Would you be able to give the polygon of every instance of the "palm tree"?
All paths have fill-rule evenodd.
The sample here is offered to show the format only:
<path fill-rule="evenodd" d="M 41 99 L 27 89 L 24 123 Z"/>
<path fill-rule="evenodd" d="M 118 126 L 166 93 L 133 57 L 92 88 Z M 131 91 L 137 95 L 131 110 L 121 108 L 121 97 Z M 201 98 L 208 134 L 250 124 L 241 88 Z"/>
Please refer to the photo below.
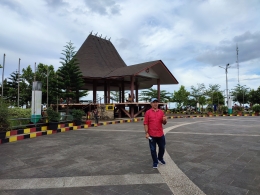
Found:
<path fill-rule="evenodd" d="M 158 90 L 150 88 L 146 90 L 143 90 L 140 94 L 139 100 L 149 102 L 151 98 L 157 97 L 158 92 L 156 91 Z M 169 102 L 169 101 L 171 98 L 170 94 L 172 93 L 166 92 L 166 90 L 161 90 L 160 93 L 160 102 L 165 102 L 163 103 Z"/>

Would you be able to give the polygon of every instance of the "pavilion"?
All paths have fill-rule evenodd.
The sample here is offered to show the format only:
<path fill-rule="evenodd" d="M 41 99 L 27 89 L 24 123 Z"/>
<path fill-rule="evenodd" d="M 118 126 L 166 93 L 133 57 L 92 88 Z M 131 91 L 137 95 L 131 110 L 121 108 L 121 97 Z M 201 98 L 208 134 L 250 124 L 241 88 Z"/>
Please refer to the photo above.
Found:
<path fill-rule="evenodd" d="M 133 65 L 127 66 L 126 64 L 120 56 L 116 49 L 109 39 L 99 37 L 90 33 L 89 35 L 78 51 L 75 56 L 78 60 L 80 69 L 82 72 L 85 83 L 83 89 L 93 91 L 93 103 L 98 102 L 97 97 L 97 91 L 104 91 L 104 103 L 110 103 L 110 91 L 119 91 L 119 103 L 125 103 L 125 90 L 130 90 L 131 101 L 135 99 L 135 104 L 138 103 L 138 90 L 151 88 L 153 85 L 157 85 L 157 90 L 158 92 L 157 97 L 160 103 L 160 85 L 173 84 L 178 84 L 178 82 L 169 70 L 161 60 L 157 60 Z M 134 110 L 128 117 L 133 117 Z"/>

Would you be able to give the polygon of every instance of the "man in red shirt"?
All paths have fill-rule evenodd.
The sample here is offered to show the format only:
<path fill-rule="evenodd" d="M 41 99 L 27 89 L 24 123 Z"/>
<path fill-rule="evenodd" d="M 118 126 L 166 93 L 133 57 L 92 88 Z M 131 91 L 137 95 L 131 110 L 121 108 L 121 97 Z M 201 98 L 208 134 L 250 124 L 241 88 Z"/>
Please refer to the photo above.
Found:
<path fill-rule="evenodd" d="M 167 122 L 167 118 L 164 114 L 162 110 L 158 109 L 158 99 L 156 98 L 152 98 L 151 101 L 151 106 L 152 108 L 147 111 L 146 111 L 144 119 L 144 126 L 146 138 L 149 139 L 149 143 L 151 154 L 153 161 L 153 168 L 157 168 L 158 164 L 158 162 L 161 164 L 166 164 L 163 158 L 164 153 L 165 149 L 165 144 L 166 144 L 163 130 L 162 125 L 163 124 L 165 125 Z M 158 156 L 157 158 L 156 145 L 157 144 L 159 148 Z"/>

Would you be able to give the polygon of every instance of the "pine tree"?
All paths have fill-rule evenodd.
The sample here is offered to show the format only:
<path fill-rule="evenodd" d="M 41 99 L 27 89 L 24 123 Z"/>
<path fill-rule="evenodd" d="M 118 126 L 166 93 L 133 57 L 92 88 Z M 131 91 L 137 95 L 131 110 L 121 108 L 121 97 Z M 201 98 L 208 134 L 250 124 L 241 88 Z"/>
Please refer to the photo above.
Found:
<path fill-rule="evenodd" d="M 15 106 L 17 102 L 18 98 L 18 82 L 22 80 L 19 78 L 19 74 L 16 70 L 15 72 L 11 73 L 10 77 L 8 78 L 7 85 L 7 95 L 6 100 L 8 100 L 9 101 L 11 105 Z"/>
<path fill-rule="evenodd" d="M 63 65 L 58 69 L 57 73 L 58 77 L 57 79 L 58 81 L 58 87 L 61 91 L 61 92 L 60 96 L 66 100 L 67 106 L 67 115 L 68 113 L 68 104 L 74 102 L 79 102 L 79 98 L 83 96 L 87 95 L 87 91 L 83 90 L 81 90 L 84 85 L 84 82 L 83 77 L 78 65 L 78 60 L 74 57 L 76 53 L 75 48 L 72 42 L 68 42 L 64 49 L 62 55 L 65 57 L 60 57 L 61 61 L 59 62 Z"/>

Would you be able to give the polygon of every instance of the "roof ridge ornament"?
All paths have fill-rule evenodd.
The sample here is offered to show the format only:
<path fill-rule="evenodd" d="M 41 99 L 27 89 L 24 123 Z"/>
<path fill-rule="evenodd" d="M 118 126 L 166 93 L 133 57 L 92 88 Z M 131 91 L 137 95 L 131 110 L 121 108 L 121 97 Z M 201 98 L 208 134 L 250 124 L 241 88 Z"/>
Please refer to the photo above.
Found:
<path fill-rule="evenodd" d="M 91 36 L 93 31 L 93 29 L 90 33 Z"/>
<path fill-rule="evenodd" d="M 98 32 L 94 35 L 97 36 Z"/>

